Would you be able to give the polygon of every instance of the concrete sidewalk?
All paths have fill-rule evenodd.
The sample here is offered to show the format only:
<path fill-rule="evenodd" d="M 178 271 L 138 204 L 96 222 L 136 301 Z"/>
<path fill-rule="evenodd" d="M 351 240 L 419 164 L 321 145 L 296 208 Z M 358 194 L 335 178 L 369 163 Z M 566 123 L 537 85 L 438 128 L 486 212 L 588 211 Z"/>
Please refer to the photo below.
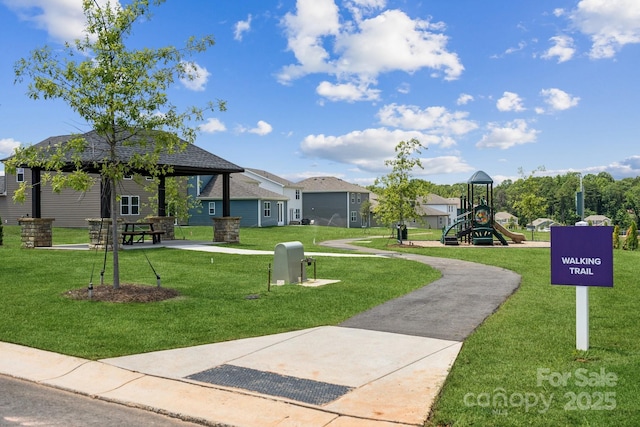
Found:
<path fill-rule="evenodd" d="M 321 327 L 262 337 L 92 361 L 6 343 L 0 343 L 0 374 L 13 376 L 115 402 L 147 409 L 207 425 L 249 427 L 276 426 L 369 426 L 378 427 L 419 426 L 423 424 L 462 345 L 462 341 L 518 287 L 521 277 L 510 271 L 461 261 L 385 251 L 368 250 L 359 247 L 351 256 L 363 256 L 362 252 L 371 252 L 370 256 L 398 257 L 429 264 L 442 272 L 442 278 L 406 296 L 383 304 L 348 320 L 341 325 Z M 346 240 L 326 243 L 344 249 L 354 249 Z M 199 250 L 190 245 L 182 249 Z M 230 251 L 217 246 L 216 251 Z"/>

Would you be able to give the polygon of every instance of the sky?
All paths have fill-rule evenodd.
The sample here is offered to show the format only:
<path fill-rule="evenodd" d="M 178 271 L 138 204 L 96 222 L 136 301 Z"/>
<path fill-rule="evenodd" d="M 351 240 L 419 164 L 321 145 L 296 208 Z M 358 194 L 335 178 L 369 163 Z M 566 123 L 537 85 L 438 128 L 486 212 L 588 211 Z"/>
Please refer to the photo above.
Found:
<path fill-rule="evenodd" d="M 200 124 L 196 145 L 242 167 L 263 169 L 294 182 L 313 176 L 334 176 L 365 187 L 390 172 L 384 161 L 395 157 L 396 144 L 416 137 L 423 146 L 418 155 L 424 168 L 413 169 L 412 176 L 440 184 L 465 183 L 478 169 L 487 173 L 496 183 L 525 176 L 607 172 L 617 179 L 640 176 L 640 108 L 640 0 L 552 0 L 530 1 L 496 0 L 245 0 L 239 1 L 170 0 L 152 9 L 154 17 L 136 25 L 129 41 L 132 47 L 182 46 L 190 36 L 214 35 L 216 45 L 192 58 L 195 80 L 176 83 L 168 92 L 170 100 L 179 107 L 204 106 L 209 101 L 225 100 L 228 111 L 208 113 Z M 32 100 L 26 95 L 27 82 L 15 83 L 14 63 L 45 44 L 53 48 L 83 35 L 82 0 L 0 0 L 0 158 L 8 157 L 19 144 L 35 144 L 50 136 L 90 131 L 89 126 L 60 100 Z"/>

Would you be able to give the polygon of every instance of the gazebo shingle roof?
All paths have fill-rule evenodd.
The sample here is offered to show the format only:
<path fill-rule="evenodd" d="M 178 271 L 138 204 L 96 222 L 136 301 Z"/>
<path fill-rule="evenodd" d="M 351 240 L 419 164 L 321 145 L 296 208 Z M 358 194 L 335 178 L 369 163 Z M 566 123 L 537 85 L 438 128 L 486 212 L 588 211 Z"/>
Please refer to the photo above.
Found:
<path fill-rule="evenodd" d="M 243 168 L 185 141 L 186 149 L 172 153 L 161 153 L 159 158 L 158 165 L 163 166 L 173 166 L 173 172 L 168 175 L 180 176 L 201 175 L 213 175 L 221 173 L 229 173 L 244 172 Z M 87 141 L 89 147 L 81 154 L 81 159 L 90 172 L 97 172 L 93 167 L 94 163 L 101 164 L 108 158 L 109 146 L 104 137 L 98 135 L 95 130 L 81 135 L 66 135 L 49 137 L 34 146 L 38 148 L 63 144 L 79 136 Z M 116 155 L 119 160 L 126 161 L 136 153 L 144 153 L 146 148 L 134 142 L 146 136 L 142 135 L 131 135 L 129 141 L 133 141 L 132 145 L 119 143 L 116 148 Z M 64 169 L 73 169 L 72 163 Z M 153 134 L 145 137 L 151 138 Z"/>

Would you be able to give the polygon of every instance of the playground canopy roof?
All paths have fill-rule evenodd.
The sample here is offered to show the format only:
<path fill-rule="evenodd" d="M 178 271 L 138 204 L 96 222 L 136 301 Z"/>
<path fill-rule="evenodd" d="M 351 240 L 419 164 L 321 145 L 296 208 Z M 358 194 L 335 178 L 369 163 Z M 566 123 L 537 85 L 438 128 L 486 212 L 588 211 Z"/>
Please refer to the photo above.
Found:
<path fill-rule="evenodd" d="M 487 175 L 484 171 L 476 171 L 478 172 L 474 173 L 468 181 L 468 184 L 492 184 L 493 182 L 492 178 Z"/>

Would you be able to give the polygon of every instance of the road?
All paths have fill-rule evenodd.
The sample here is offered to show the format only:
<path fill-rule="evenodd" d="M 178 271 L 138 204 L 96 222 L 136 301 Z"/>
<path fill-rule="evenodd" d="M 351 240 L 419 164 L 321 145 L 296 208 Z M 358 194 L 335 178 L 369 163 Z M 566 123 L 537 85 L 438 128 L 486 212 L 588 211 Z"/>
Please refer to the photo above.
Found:
<path fill-rule="evenodd" d="M 197 425 L 190 423 L 142 410 L 111 403 L 17 379 L 0 375 L 0 427 L 31 426 L 46 427 L 53 426 L 76 427 L 105 426 L 113 427 L 122 426 L 188 427 Z"/>

